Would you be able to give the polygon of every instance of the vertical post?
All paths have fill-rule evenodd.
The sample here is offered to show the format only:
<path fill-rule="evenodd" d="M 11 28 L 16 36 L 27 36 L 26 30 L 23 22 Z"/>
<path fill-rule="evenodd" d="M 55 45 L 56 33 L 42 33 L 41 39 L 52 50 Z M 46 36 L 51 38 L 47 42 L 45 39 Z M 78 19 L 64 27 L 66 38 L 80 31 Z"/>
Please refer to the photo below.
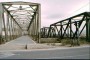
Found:
<path fill-rule="evenodd" d="M 9 27 L 10 39 L 10 41 L 12 37 L 11 36 L 11 18 L 9 18 Z"/>
<path fill-rule="evenodd" d="M 5 37 L 5 42 L 7 42 L 7 38 L 6 27 L 5 22 L 6 22 L 4 18 L 5 18 L 4 15 L 4 11 L 3 13 L 3 18 L 2 16 L 3 20 L 4 29 Z"/>
<path fill-rule="evenodd" d="M 88 42 L 88 20 L 86 16 L 86 39 Z"/>
<path fill-rule="evenodd" d="M 34 20 L 33 18 L 32 27 L 32 35 L 34 41 L 34 29 L 33 31 L 34 27 Z"/>
<path fill-rule="evenodd" d="M 80 46 L 79 39 L 79 23 L 77 21 L 77 28 L 78 30 L 77 35 L 78 33 L 77 38 L 77 45 Z"/>
<path fill-rule="evenodd" d="M 12 27 L 13 29 L 12 24 L 12 17 L 11 19 L 11 32 L 10 30 L 11 34 L 11 41 L 13 38 L 12 34 L 13 36 L 13 31 Z"/>
<path fill-rule="evenodd" d="M 90 41 L 90 14 L 89 17 L 89 24 L 88 22 L 89 26 L 89 43 Z M 90 0 L 89 1 L 89 13 L 90 11 Z"/>
<path fill-rule="evenodd" d="M 61 34 L 61 40 L 63 38 L 62 34 L 63 36 L 62 29 L 63 31 L 63 26 L 61 22 L 61 30 L 60 28 L 61 32 L 60 36 Z"/>
<path fill-rule="evenodd" d="M 45 28 L 43 28 L 44 30 L 43 36 L 44 35 L 43 37 L 45 38 Z"/>
<path fill-rule="evenodd" d="M 90 43 L 90 16 L 89 18 L 89 24 L 88 22 L 89 26 L 89 39 L 88 39 Z"/>
<path fill-rule="evenodd" d="M 36 28 L 35 26 L 36 34 L 35 32 L 36 36 L 35 40 L 37 40 L 37 36 L 38 35 L 37 31 L 38 33 L 37 28 L 38 28 L 37 23 L 38 25 L 37 20 L 38 17 L 37 14 L 38 16 L 37 12 L 35 18 L 35 22 Z"/>
<path fill-rule="evenodd" d="M 61 35 L 60 28 L 61 30 L 61 26 L 58 27 L 60 27 L 59 30 L 58 34 L 59 36 L 58 35 L 59 39 Z"/>
<path fill-rule="evenodd" d="M 41 22 L 41 5 L 39 3 L 38 8 L 38 43 L 40 43 L 40 34 Z"/>
<path fill-rule="evenodd" d="M 56 39 L 56 29 L 54 25 L 54 36 Z"/>
<path fill-rule="evenodd" d="M 0 5 L 0 43 L 2 43 L 2 23 L 3 17 L 2 19 L 3 15 L 3 8 L 1 2 Z"/>
<path fill-rule="evenodd" d="M 13 22 L 12 25 L 12 30 L 13 40 L 14 38 L 14 21 L 11 22 Z"/>
<path fill-rule="evenodd" d="M 14 22 L 14 33 L 16 39 L 16 24 Z"/>
<path fill-rule="evenodd" d="M 52 33 L 52 26 L 50 26 L 50 32 L 49 30 L 50 37 L 51 39 Z"/>
<path fill-rule="evenodd" d="M 14 20 L 13 23 L 13 39 L 15 39 L 15 31 Z"/>
<path fill-rule="evenodd" d="M 89 43 L 90 41 L 90 20 L 87 16 L 86 18 L 86 39 Z"/>
<path fill-rule="evenodd" d="M 5 28 L 4 26 L 5 32 L 5 39 L 7 43 L 8 40 L 8 33 L 7 24 L 7 20 L 5 16 L 7 16 L 7 13 L 4 9 L 4 14 L 3 19 L 4 17 L 4 23 L 3 21 Z"/>
<path fill-rule="evenodd" d="M 37 38 L 37 14 L 36 12 L 35 21 L 35 41 Z"/>
<path fill-rule="evenodd" d="M 33 20 L 34 25 L 33 30 L 34 28 L 34 41 L 35 39 L 35 30 L 36 26 L 35 25 L 35 19 L 36 21 L 35 17 L 36 19 L 36 15 L 35 13 L 34 22 Z"/>
<path fill-rule="evenodd" d="M 9 40 L 9 16 L 7 12 L 7 40 Z"/>
<path fill-rule="evenodd" d="M 76 30 L 76 34 L 75 35 L 77 36 L 75 36 L 77 40 L 78 35 L 77 37 L 78 31 L 77 22 L 75 22 Z"/>
<path fill-rule="evenodd" d="M 69 19 L 70 21 L 70 40 L 72 35 L 71 33 L 71 29 L 72 27 L 71 23 L 71 19 Z"/>
<path fill-rule="evenodd" d="M 34 41 L 35 39 L 35 17 L 34 19 L 33 24 L 34 28 L 33 26 L 34 34 Z M 35 15 L 36 17 L 36 14 Z"/>
<path fill-rule="evenodd" d="M 69 27 L 68 25 L 67 31 L 68 39 L 69 37 Z"/>
<path fill-rule="evenodd" d="M 71 46 L 73 46 L 72 34 L 71 31 L 72 33 L 71 29 L 72 31 L 72 24 L 71 26 L 72 22 L 71 24 L 71 19 L 69 19 L 70 21 L 69 20 L 70 24 L 70 34 Z"/>
<path fill-rule="evenodd" d="M 75 37 L 77 41 L 77 45 L 79 46 L 80 45 L 79 42 L 79 29 L 78 22 L 75 22 L 76 30 L 76 35 L 75 33 L 76 36 Z"/>
<path fill-rule="evenodd" d="M 18 27 L 16 23 L 16 39 L 18 36 Z"/>

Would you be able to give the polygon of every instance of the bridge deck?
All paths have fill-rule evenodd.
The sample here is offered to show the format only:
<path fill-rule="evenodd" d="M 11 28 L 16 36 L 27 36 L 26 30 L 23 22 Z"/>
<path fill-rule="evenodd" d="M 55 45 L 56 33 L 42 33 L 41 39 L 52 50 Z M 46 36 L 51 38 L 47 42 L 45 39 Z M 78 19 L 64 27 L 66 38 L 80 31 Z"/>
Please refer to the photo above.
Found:
<path fill-rule="evenodd" d="M 0 50 L 19 50 L 32 49 L 41 49 L 48 48 L 52 48 L 54 47 L 42 44 L 35 43 L 29 36 L 24 36 L 20 37 L 16 39 L 1 45 L 0 46 Z"/>
<path fill-rule="evenodd" d="M 25 49 L 26 47 L 26 45 L 33 44 L 31 45 L 36 45 L 36 43 L 28 36 L 22 36 L 18 38 L 8 42 L 4 44 L 0 45 L 0 50 L 12 50 Z"/>
<path fill-rule="evenodd" d="M 28 36 L 22 36 L 16 39 L 6 43 L 7 44 L 37 44 Z"/>

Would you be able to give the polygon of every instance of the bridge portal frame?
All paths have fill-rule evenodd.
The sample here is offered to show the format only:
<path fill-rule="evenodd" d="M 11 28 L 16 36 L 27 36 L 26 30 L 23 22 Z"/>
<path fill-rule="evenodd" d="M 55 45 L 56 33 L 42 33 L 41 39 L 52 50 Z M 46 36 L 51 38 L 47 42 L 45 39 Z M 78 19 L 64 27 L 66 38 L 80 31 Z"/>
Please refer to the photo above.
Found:
<path fill-rule="evenodd" d="M 31 36 L 32 36 L 32 38 L 38 42 L 40 42 L 40 35 L 41 21 L 41 5 L 39 3 L 25 2 L 19 1 L 17 2 L 1 2 L 0 5 L 0 43 L 2 44 L 4 40 L 4 43 L 11 40 L 15 39 L 21 36 L 22 36 L 22 32 L 23 30 L 19 23 L 18 23 L 14 17 L 15 16 L 11 16 L 13 15 L 9 13 L 12 11 L 7 10 L 13 5 L 29 5 L 34 11 L 34 13 L 31 17 L 32 17 L 31 20 L 30 17 L 28 17 L 29 19 L 27 19 L 28 21 L 26 22 L 29 22 L 29 26 L 27 27 L 28 35 Z M 37 8 L 35 9 L 32 8 L 33 6 L 37 6 Z M 4 5 L 10 6 L 7 8 L 5 6 Z M 15 34 L 17 36 L 12 36 Z M 3 34 L 3 30 L 4 32 L 4 37 Z M 28 13 L 30 13 L 29 11 Z M 6 13 L 6 17 L 5 15 Z"/>

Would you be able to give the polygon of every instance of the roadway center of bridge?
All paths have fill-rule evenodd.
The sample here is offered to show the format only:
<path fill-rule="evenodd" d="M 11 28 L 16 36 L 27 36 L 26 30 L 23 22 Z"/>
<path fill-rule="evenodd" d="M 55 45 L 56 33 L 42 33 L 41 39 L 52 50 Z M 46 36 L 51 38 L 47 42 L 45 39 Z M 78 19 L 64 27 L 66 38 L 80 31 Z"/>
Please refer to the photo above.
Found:
<path fill-rule="evenodd" d="M 52 48 L 54 46 L 50 46 L 42 44 L 37 43 L 34 41 L 28 36 L 22 36 L 18 38 L 4 44 L 0 45 L 0 50 L 24 50 L 29 49 L 27 50 L 32 49 L 43 49 Z"/>

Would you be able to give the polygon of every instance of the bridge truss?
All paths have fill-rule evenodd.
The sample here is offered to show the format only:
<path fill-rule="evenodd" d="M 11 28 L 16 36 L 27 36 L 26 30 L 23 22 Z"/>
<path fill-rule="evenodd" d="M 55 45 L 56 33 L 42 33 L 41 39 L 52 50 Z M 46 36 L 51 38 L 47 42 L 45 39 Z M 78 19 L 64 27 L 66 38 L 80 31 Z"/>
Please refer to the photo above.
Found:
<path fill-rule="evenodd" d="M 72 17 L 68 18 L 64 20 L 62 20 L 58 22 L 51 24 L 50 27 L 45 27 L 41 28 L 41 37 L 44 38 L 61 38 L 59 39 L 70 38 L 71 40 L 75 39 L 78 40 L 78 39 L 81 35 L 82 31 L 85 31 L 84 33 L 86 37 L 86 40 L 90 42 L 90 12 L 86 12 L 79 14 Z M 84 29 L 85 29 L 86 30 L 84 30 Z M 86 32 L 86 35 L 85 33 Z"/>
<path fill-rule="evenodd" d="M 0 43 L 4 43 L 11 40 L 15 39 L 23 35 L 28 35 L 32 37 L 33 39 L 38 41 L 39 43 L 40 35 L 40 29 L 41 25 L 39 24 L 41 24 L 40 19 L 41 21 L 41 12 L 40 14 L 41 10 L 41 5 L 39 3 L 25 2 L 20 1 L 18 2 L 1 2 L 0 5 Z"/>

